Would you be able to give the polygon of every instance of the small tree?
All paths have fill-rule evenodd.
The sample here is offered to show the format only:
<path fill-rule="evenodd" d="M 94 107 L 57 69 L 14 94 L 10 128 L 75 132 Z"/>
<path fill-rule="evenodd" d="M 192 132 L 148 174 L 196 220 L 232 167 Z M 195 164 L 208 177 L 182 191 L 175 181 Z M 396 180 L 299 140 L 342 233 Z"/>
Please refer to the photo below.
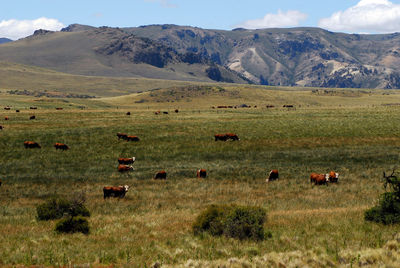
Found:
<path fill-rule="evenodd" d="M 392 174 L 388 176 L 383 171 L 384 184 L 384 188 L 386 192 L 381 195 L 378 205 L 372 208 L 365 211 L 365 220 L 372 221 L 385 224 L 394 224 L 400 222 L 400 180 L 394 174 L 396 170 L 393 170 Z M 389 190 L 387 191 L 388 186 Z"/>

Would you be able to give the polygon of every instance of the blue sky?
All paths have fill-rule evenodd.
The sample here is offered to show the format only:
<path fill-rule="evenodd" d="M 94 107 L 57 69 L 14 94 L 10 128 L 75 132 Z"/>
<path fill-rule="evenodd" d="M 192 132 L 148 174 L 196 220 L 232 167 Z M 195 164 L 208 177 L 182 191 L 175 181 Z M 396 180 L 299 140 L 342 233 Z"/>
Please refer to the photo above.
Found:
<path fill-rule="evenodd" d="M 204 28 L 229 30 L 236 27 L 255 28 L 286 27 L 306 26 L 319 27 L 335 31 L 371 33 L 379 33 L 400 31 L 400 0 L 305 0 L 301 1 L 287 0 L 248 0 L 244 1 L 222 0 L 123 0 L 70 0 L 66 1 L 52 0 L 3 0 L 1 4 L 0 17 L 0 37 L 4 36 L 15 39 L 29 35 L 36 28 L 47 28 L 51 30 L 56 30 L 73 23 L 86 24 L 96 26 L 106 26 L 121 27 L 168 23 L 172 24 L 196 26 Z"/>

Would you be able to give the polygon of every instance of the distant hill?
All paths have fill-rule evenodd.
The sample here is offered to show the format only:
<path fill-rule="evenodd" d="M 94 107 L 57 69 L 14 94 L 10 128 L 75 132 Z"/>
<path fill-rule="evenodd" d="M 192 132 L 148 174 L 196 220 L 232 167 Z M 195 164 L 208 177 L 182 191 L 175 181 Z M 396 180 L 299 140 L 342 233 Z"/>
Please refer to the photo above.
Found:
<path fill-rule="evenodd" d="M 231 31 L 209 30 L 194 27 L 170 25 L 151 25 L 132 28 L 124 28 L 123 30 L 138 36 L 145 37 L 158 41 L 176 49 L 179 53 L 188 52 L 196 52 L 230 69 L 240 73 L 255 83 L 270 85 L 333 87 L 400 88 L 400 34 L 366 35 L 335 33 L 318 28 L 266 29 L 255 30 L 235 29 Z"/>
<path fill-rule="evenodd" d="M 12 42 L 13 40 L 6 38 L 0 38 L 0 44 L 9 43 L 7 42 Z"/>
<path fill-rule="evenodd" d="M 248 82 L 235 72 L 217 64 L 195 53 L 179 53 L 173 48 L 169 47 L 162 43 L 145 38 L 135 36 L 120 29 L 106 27 L 96 28 L 87 26 L 73 25 L 65 28 L 60 32 L 55 32 L 43 30 L 37 30 L 32 36 L 7 44 L 3 44 L 0 48 L 0 60 L 41 67 L 72 74 L 102 76 L 150 78 L 210 82 L 214 81 L 244 83 Z"/>

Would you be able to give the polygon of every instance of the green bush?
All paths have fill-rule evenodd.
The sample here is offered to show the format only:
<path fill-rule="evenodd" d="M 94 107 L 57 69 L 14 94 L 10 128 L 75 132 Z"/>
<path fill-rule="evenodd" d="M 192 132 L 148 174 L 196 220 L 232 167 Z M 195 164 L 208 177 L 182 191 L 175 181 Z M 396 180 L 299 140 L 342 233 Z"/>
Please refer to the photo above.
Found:
<path fill-rule="evenodd" d="M 89 224 L 87 219 L 83 217 L 79 216 L 75 216 L 77 217 L 69 217 L 62 219 L 56 224 L 55 231 L 59 233 L 73 233 L 80 232 L 86 234 L 90 233 L 89 232 Z"/>
<path fill-rule="evenodd" d="M 66 214 L 73 216 L 82 215 L 80 216 L 85 216 L 89 217 L 90 213 L 86 207 L 84 206 L 83 202 L 77 202 L 60 198 L 52 198 L 44 203 L 39 205 L 36 207 L 37 213 L 37 218 L 40 220 L 47 220 L 60 219 Z"/>
<path fill-rule="evenodd" d="M 400 181 L 395 175 L 393 177 L 394 171 L 391 176 L 385 176 L 384 172 L 384 177 L 386 180 L 384 184 L 386 190 L 387 184 L 391 190 L 392 188 L 392 192 L 386 192 L 382 194 L 378 205 L 365 211 L 364 218 L 368 221 L 372 221 L 385 224 L 385 225 L 399 223 L 400 221 Z"/>
<path fill-rule="evenodd" d="M 266 218 L 266 213 L 263 208 L 253 207 L 248 207 L 232 205 L 228 206 L 224 205 L 211 205 L 197 217 L 193 225 L 194 234 L 197 235 L 203 232 L 207 232 L 214 236 L 225 235 L 234 238 L 241 239 L 264 240 L 264 230 L 263 225 Z"/>

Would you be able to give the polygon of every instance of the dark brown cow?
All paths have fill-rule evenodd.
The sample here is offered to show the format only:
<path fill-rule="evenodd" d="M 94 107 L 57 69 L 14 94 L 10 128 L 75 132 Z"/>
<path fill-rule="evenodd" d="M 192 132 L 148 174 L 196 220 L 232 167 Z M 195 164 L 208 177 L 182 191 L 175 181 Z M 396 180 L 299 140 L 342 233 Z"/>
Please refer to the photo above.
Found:
<path fill-rule="evenodd" d="M 19 113 L 20 111 L 21 110 L 16 110 L 16 113 Z"/>
<path fill-rule="evenodd" d="M 9 120 L 9 118 L 10 117 L 6 116 L 5 115 L 4 120 L 8 121 L 6 120 Z"/>
<path fill-rule="evenodd" d="M 10 110 L 12 108 L 8 107 L 4 107 L 4 110 Z"/>
<path fill-rule="evenodd" d="M 0 130 L 3 130 L 4 127 L 0 125 Z"/>
<path fill-rule="evenodd" d="M 323 184 L 327 185 L 327 183 L 329 180 L 326 174 L 323 174 L 311 173 L 310 178 L 310 182 L 315 184 L 316 185 L 323 185 Z"/>
<path fill-rule="evenodd" d="M 133 141 L 137 142 L 140 141 L 139 137 L 135 136 L 128 136 L 124 139 L 127 141 Z"/>
<path fill-rule="evenodd" d="M 133 158 L 118 158 L 119 165 L 120 164 L 126 164 L 124 165 L 133 164 L 135 161 L 135 157 L 131 157 Z"/>
<path fill-rule="evenodd" d="M 126 115 L 128 115 L 128 116 L 132 114 L 129 112 L 127 112 Z"/>
<path fill-rule="evenodd" d="M 164 111 L 163 114 L 170 114 L 168 112 Z"/>
<path fill-rule="evenodd" d="M 118 171 L 122 173 L 123 172 L 127 172 L 132 171 L 134 170 L 133 166 L 131 166 L 119 164 L 118 167 Z"/>
<path fill-rule="evenodd" d="M 277 169 L 274 169 L 270 171 L 269 174 L 268 179 L 267 177 L 266 182 L 273 181 L 279 179 L 279 173 Z"/>
<path fill-rule="evenodd" d="M 207 174 L 205 169 L 201 169 L 197 170 L 197 178 L 206 178 Z"/>
<path fill-rule="evenodd" d="M 232 133 L 226 133 L 225 136 L 226 134 L 227 138 L 233 140 L 233 141 L 238 140 L 239 141 L 240 140 L 238 136 L 236 134 Z"/>
<path fill-rule="evenodd" d="M 126 185 L 124 186 L 119 186 L 115 187 L 105 186 L 103 189 L 103 193 L 104 199 L 111 197 L 115 197 L 121 198 L 125 197 L 126 192 L 128 191 L 129 187 L 130 186 Z"/>
<path fill-rule="evenodd" d="M 266 108 L 274 108 L 276 106 L 272 105 L 266 105 Z"/>
<path fill-rule="evenodd" d="M 54 146 L 56 149 L 56 150 L 60 149 L 64 151 L 64 150 L 68 150 L 69 148 L 66 144 L 60 143 L 55 143 Z"/>
<path fill-rule="evenodd" d="M 56 110 L 62 110 L 64 109 L 60 107 L 56 107 Z"/>
<path fill-rule="evenodd" d="M 116 134 L 118 138 L 118 139 L 122 139 L 121 138 L 125 140 L 127 138 L 127 134 L 123 133 L 118 133 Z"/>
<path fill-rule="evenodd" d="M 0 178 L 0 187 L 2 184 L 2 180 Z"/>
<path fill-rule="evenodd" d="M 158 179 L 165 180 L 167 177 L 167 173 L 163 170 L 158 172 L 157 172 L 154 178 L 155 180 Z"/>
<path fill-rule="evenodd" d="M 38 108 L 36 107 L 30 107 L 30 109 L 35 110 Z"/>
<path fill-rule="evenodd" d="M 35 115 L 32 115 L 32 117 L 31 115 L 29 119 L 32 120 L 36 119 Z"/>
<path fill-rule="evenodd" d="M 215 134 L 214 137 L 215 137 L 215 141 L 227 141 L 228 137 L 224 134 Z"/>
<path fill-rule="evenodd" d="M 177 109 L 175 109 L 175 113 L 179 113 L 179 110 Z"/>
<path fill-rule="evenodd" d="M 39 148 L 40 150 L 41 146 L 36 142 L 30 141 L 25 141 L 24 144 L 25 148 Z"/>

